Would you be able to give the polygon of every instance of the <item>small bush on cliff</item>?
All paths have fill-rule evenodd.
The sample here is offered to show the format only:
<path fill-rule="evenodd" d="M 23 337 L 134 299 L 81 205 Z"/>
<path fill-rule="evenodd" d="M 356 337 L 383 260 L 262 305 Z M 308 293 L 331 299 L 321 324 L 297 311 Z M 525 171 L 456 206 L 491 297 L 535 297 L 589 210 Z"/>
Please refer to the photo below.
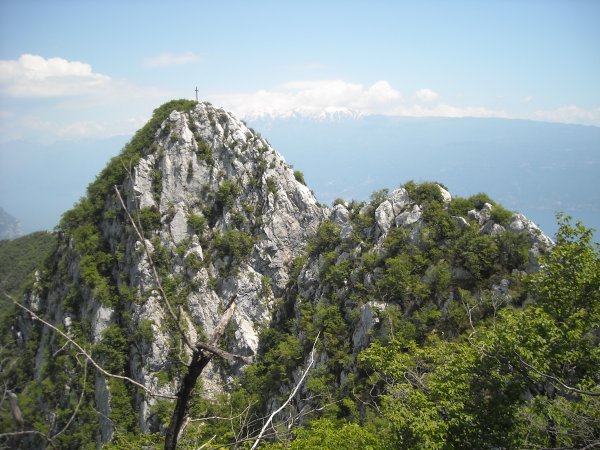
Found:
<path fill-rule="evenodd" d="M 297 181 L 304 185 L 306 185 L 306 184 L 303 172 L 298 170 L 297 170 L 295 171 L 294 172 L 294 176 Z"/>
<path fill-rule="evenodd" d="M 230 257 L 237 262 L 241 262 L 250 255 L 254 244 L 254 238 L 249 234 L 245 232 L 237 230 L 230 230 L 215 236 L 214 243 L 220 257 Z"/>

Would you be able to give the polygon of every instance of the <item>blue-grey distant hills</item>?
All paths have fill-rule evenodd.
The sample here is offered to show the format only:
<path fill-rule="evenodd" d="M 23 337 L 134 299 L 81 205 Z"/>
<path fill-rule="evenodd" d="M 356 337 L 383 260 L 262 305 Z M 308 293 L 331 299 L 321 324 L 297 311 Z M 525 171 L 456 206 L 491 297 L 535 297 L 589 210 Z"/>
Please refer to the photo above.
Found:
<path fill-rule="evenodd" d="M 50 230 L 54 228 L 63 213 L 68 210 L 84 195 L 87 186 L 106 165 L 110 158 L 118 154 L 130 137 L 120 136 L 103 140 L 62 141 L 47 145 L 23 141 L 0 143 L 0 204 L 13 215 L 18 218 L 25 233 L 41 230 Z"/>
<path fill-rule="evenodd" d="M 303 171 L 307 182 L 322 202 L 329 203 L 337 197 L 365 199 L 375 190 L 386 187 L 393 188 L 411 179 L 417 181 L 434 180 L 445 184 L 454 195 L 467 196 L 484 191 L 507 208 L 522 212 L 552 236 L 556 230 L 555 212 L 562 211 L 582 221 L 588 226 L 600 230 L 600 128 L 519 120 L 459 118 L 409 118 L 368 116 L 358 118 L 312 119 L 304 118 L 252 120 L 249 124 L 262 133 L 290 164 Z"/>
<path fill-rule="evenodd" d="M 14 217 L 8 213 L 0 206 L 0 240 L 10 239 L 14 239 L 22 235 L 21 227 L 19 221 Z"/>
<path fill-rule="evenodd" d="M 401 118 L 380 116 L 338 117 L 315 119 L 296 117 L 285 119 L 256 119 L 247 123 L 259 132 L 297 169 L 303 171 L 307 182 L 322 203 L 331 203 L 335 198 L 366 199 L 375 190 L 386 187 L 391 189 L 411 179 L 417 181 L 434 180 L 445 184 L 454 195 L 466 196 L 484 191 L 507 208 L 523 212 L 551 236 L 555 231 L 555 211 L 563 211 L 583 221 L 588 227 L 600 228 L 600 128 L 516 120 L 494 119 Z M 128 137 L 121 136 L 104 140 L 74 141 L 43 145 L 21 141 L 0 144 L 0 204 L 20 219 L 24 232 L 53 228 L 62 214 L 85 193 L 85 189 L 110 159 L 120 151 Z"/>

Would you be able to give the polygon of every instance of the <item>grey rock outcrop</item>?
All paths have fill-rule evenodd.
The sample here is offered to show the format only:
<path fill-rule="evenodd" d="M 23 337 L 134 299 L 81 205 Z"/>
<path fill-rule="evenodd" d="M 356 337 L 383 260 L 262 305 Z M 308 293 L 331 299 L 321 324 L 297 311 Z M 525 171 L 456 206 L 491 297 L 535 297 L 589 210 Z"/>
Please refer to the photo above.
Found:
<path fill-rule="evenodd" d="M 89 281 L 89 263 L 74 236 L 64 237 L 55 256 L 56 271 L 37 283 L 25 303 L 71 333 L 84 328 L 90 345 L 104 344 L 108 332 L 118 328 L 128 336 L 127 375 L 157 393 L 172 396 L 177 389 L 175 360 L 189 357 L 190 352 L 176 330 L 180 326 L 193 343 L 211 335 L 230 299 L 236 298 L 236 309 L 222 343 L 229 351 L 249 357 L 257 354 L 260 332 L 275 318 L 289 313 L 299 320 L 304 306 L 335 300 L 334 309 L 348 321 L 348 354 L 354 357 L 369 344 L 385 313 L 399 305 L 383 295 L 365 299 L 362 293 L 376 291 L 385 272 L 386 237 L 391 233 L 415 251 L 432 240 L 426 202 L 419 203 L 404 187 L 394 190 L 379 204 L 339 204 L 330 209 L 320 206 L 309 188 L 297 181 L 292 170 L 267 141 L 230 113 L 201 102 L 188 112 L 172 111 L 156 131 L 152 141 L 116 186 L 128 211 L 140 229 L 141 238 L 122 210 L 119 197 L 111 190 L 97 219 L 99 257 L 104 261 L 102 282 Z M 447 215 L 447 226 L 471 233 L 481 240 L 504 233 L 526 234 L 530 244 L 528 272 L 537 271 L 537 257 L 553 243 L 527 218 L 515 213 L 507 227 L 492 220 L 493 205 L 486 203 L 482 208 L 469 211 L 466 217 Z M 98 446 L 110 440 L 114 430 L 111 421 L 111 382 L 99 373 L 94 376 L 94 400 L 101 418 Z M 242 369 L 238 363 L 211 362 L 202 373 L 203 396 L 213 397 L 222 391 Z M 325 219 L 331 221 L 340 232 L 327 252 L 304 254 L 305 247 Z M 134 395 L 135 406 L 142 432 L 159 432 L 154 397 Z M 46 327 L 39 332 L 33 374 L 39 380 L 48 354 L 54 354 L 58 344 Z M 426 271 L 426 282 L 434 283 L 438 268 L 462 283 L 473 275 L 453 262 L 443 261 Z M 510 284 L 506 278 L 488 289 L 501 298 L 509 298 Z M 22 343 L 34 335 L 31 322 L 22 317 L 18 332 Z M 453 197 L 440 185 L 441 207 L 447 212 Z M 437 298 L 435 306 L 443 311 L 453 296 L 447 293 Z M 326 351 L 318 353 L 316 367 L 324 367 L 328 364 Z M 300 379 L 301 365 L 293 371 L 292 381 Z M 337 273 L 324 275 L 331 266 L 339 269 Z M 342 380 L 350 374 L 345 368 L 339 375 Z M 271 398 L 264 403 L 275 406 L 278 400 Z M 306 331 L 300 330 L 300 339 L 306 339 Z M 170 302 L 166 303 L 161 291 L 166 292 Z"/>
<path fill-rule="evenodd" d="M 112 270 L 115 292 L 130 292 L 132 297 L 116 310 L 101 299 L 99 289 L 89 289 L 82 278 L 81 260 L 72 241 L 62 243 L 56 258 L 64 262 L 66 274 L 51 281 L 49 293 L 40 301 L 33 291 L 27 304 L 36 306 L 58 323 L 66 323 L 64 303 L 71 290 L 76 290 L 80 299 L 75 311 L 70 313 L 69 320 L 90 323 L 89 339 L 93 343 L 101 342 L 108 327 L 122 324 L 122 310 L 130 317 L 127 332 L 133 335 L 141 328 L 150 327 L 150 341 L 130 348 L 130 377 L 160 393 L 174 395 L 176 384 L 163 382 L 169 355 L 174 345 L 169 313 L 157 286 L 147 251 L 161 264 L 163 283 L 170 285 L 171 302 L 178 303 L 177 313 L 192 341 L 211 334 L 228 300 L 236 296 L 236 307 L 226 345 L 232 352 L 251 356 L 257 351 L 259 331 L 270 321 L 275 298 L 281 296 L 288 281 L 288 266 L 302 251 L 312 233 L 329 212 L 321 207 L 309 189 L 295 179 L 293 171 L 267 141 L 231 114 L 206 103 L 199 103 L 190 112 L 173 111 L 157 131 L 150 151 L 137 161 L 119 188 L 131 216 L 146 214 L 159 220 L 145 224 L 145 241 L 140 240 L 123 214 L 116 195 L 107 196 L 104 216 L 99 225 L 107 250 L 119 260 Z M 211 363 L 203 373 L 204 394 L 210 396 L 220 393 L 239 367 L 233 366 L 227 372 Z M 111 394 L 105 378 L 99 374 L 95 380 L 95 398 L 100 414 L 110 417 Z M 141 431 L 152 431 L 154 398 L 138 397 Z M 54 339 L 44 330 L 36 359 L 36 373 L 40 372 Z M 105 443 L 112 438 L 111 421 L 105 420 L 100 423 L 100 440 Z M 192 216 L 206 225 L 204 230 L 195 229 L 190 223 Z M 245 246 L 245 254 L 236 254 L 239 244 Z M 340 221 L 348 219 L 340 210 Z"/>

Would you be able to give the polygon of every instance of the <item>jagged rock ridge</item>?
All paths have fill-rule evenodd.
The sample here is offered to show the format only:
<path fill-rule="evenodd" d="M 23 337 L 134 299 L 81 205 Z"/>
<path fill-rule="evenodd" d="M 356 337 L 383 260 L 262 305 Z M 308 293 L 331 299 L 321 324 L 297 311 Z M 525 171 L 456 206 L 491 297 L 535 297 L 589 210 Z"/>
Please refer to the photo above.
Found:
<path fill-rule="evenodd" d="M 307 186 L 297 180 L 293 171 L 267 141 L 229 113 L 204 102 L 172 112 L 152 130 L 151 138 L 130 161 L 122 160 L 126 176 L 114 180 L 129 212 L 143 228 L 144 242 L 139 240 L 114 191 L 106 190 L 89 206 L 85 201 L 63 220 L 62 239 L 51 268 L 41 275 L 26 301 L 29 307 L 65 329 L 71 335 L 95 345 L 114 347 L 118 336 L 129 335 L 129 341 L 120 349 L 127 357 L 122 365 L 113 367 L 158 393 L 174 394 L 181 367 L 172 361 L 186 354 L 160 296 L 145 248 L 149 249 L 180 322 L 195 341 L 210 334 L 229 299 L 236 295 L 237 307 L 225 345 L 234 352 L 253 356 L 259 348 L 259 334 L 274 317 L 300 319 L 302 303 L 315 305 L 325 298 L 336 298 L 350 316 L 350 305 L 359 309 L 350 322 L 348 347 L 338 349 L 355 355 L 367 345 L 382 312 L 397 300 L 383 298 L 356 305 L 355 291 L 375 287 L 386 267 L 352 268 L 367 254 L 385 256 L 388 235 L 398 229 L 406 231 L 406 243 L 418 248 L 427 238 L 430 208 L 404 187 L 377 201 L 362 205 L 339 204 L 331 209 L 321 207 Z M 463 215 L 452 216 L 454 230 L 471 228 L 474 235 L 499 235 L 507 231 L 526 236 L 529 247 L 525 271 L 536 271 L 537 255 L 553 243 L 532 223 L 517 213 L 502 225 L 493 219 L 494 205 L 486 203 Z M 37 327 L 23 315 L 18 326 L 19 342 L 37 340 L 33 375 L 38 381 L 47 376 L 48 356 L 57 352 L 62 344 L 49 329 Z M 98 443 L 112 440 L 115 387 L 98 373 L 94 375 L 94 403 L 101 416 Z M 161 431 L 161 422 L 155 411 L 156 398 L 133 394 L 131 401 L 141 432 Z M 203 388 L 207 397 L 221 391 L 240 367 L 211 364 L 203 374 Z M 334 224 L 334 245 L 324 244 L 323 251 L 315 251 L 314 235 L 325 224 Z M 443 187 L 435 185 L 443 208 L 448 209 L 452 197 Z M 458 265 L 449 267 L 454 278 L 468 280 L 471 275 Z M 506 294 L 508 279 L 487 287 Z M 278 309 L 282 301 L 292 305 L 290 317 Z M 331 356 L 322 351 L 318 361 L 325 368 Z M 336 382 L 342 383 L 348 368 L 338 371 Z M 54 401 L 60 404 L 68 395 L 58 391 Z M 91 223 L 85 214 L 89 208 L 97 208 Z M 440 299 L 439 308 L 446 308 L 451 296 Z M 306 245 L 312 245 L 310 254 L 301 259 Z M 112 174 L 104 171 L 101 178 L 113 181 Z M 330 275 L 331 267 L 344 268 Z M 292 382 L 299 377 L 296 369 Z"/>
<path fill-rule="evenodd" d="M 150 151 L 129 169 L 130 173 L 119 186 L 129 212 L 139 218 L 145 229 L 146 244 L 161 267 L 173 301 L 179 303 L 178 313 L 194 338 L 210 334 L 228 300 L 235 295 L 237 307 L 232 323 L 231 349 L 237 353 L 252 354 L 257 350 L 259 330 L 268 323 L 275 297 L 280 295 L 287 282 L 287 266 L 302 250 L 308 238 L 326 214 L 308 188 L 296 180 L 293 172 L 281 156 L 262 138 L 229 113 L 200 102 L 189 112 L 173 111 L 158 129 Z M 134 333 L 143 326 L 151 326 L 152 342 L 141 352 L 135 348 L 129 348 L 129 376 L 159 392 L 173 394 L 175 385 L 161 382 L 169 368 L 165 358 L 174 347 L 172 332 L 165 322 L 167 313 L 158 293 L 152 271 L 142 245 L 122 211 L 117 195 L 106 197 L 99 228 L 105 254 L 111 255 L 110 278 L 111 290 L 129 294 L 130 300 L 114 305 L 103 296 L 102 284 L 86 281 L 84 255 L 79 254 L 77 241 L 82 239 L 77 229 L 67 231 L 57 257 L 66 267 L 63 274 L 54 273 L 50 291 L 31 295 L 29 305 L 70 330 L 75 323 L 91 323 L 88 338 L 93 343 L 99 343 L 111 325 L 123 326 L 123 311 L 128 315 L 127 333 Z M 204 373 L 204 389 L 208 394 L 219 392 L 232 375 L 211 365 Z M 110 417 L 110 396 L 105 378 L 96 376 L 96 404 L 104 416 Z M 44 328 L 35 362 L 35 376 L 41 377 L 48 348 L 52 347 L 53 337 Z M 152 427 L 151 410 L 154 399 L 139 402 L 141 430 L 147 431 Z M 113 436 L 110 421 L 101 419 L 101 441 L 106 442 Z M 76 305 L 72 305 L 71 297 L 77 297 Z"/>

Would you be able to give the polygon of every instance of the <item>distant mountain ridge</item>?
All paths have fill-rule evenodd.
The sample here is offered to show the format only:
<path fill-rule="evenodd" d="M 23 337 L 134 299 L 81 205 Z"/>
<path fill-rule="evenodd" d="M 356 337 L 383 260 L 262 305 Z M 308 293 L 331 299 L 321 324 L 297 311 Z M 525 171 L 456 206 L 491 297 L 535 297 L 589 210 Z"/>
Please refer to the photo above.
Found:
<path fill-rule="evenodd" d="M 266 116 L 246 119 L 247 123 L 268 137 L 269 141 L 285 155 L 287 161 L 306 173 L 310 184 L 320 202 L 330 203 L 337 198 L 365 200 L 373 190 L 385 187 L 392 189 L 409 180 L 437 180 L 445 184 L 456 195 L 468 196 L 483 190 L 506 206 L 524 213 L 551 235 L 556 231 L 555 211 L 564 211 L 600 231 L 600 183 L 596 174 L 600 172 L 600 128 L 594 127 L 507 119 L 433 118 L 417 118 L 378 116 L 361 116 L 350 111 L 331 111 L 329 115 L 314 118 L 298 113 L 283 119 Z M 54 228 L 61 214 L 82 196 L 86 186 L 128 139 L 122 136 L 102 141 L 77 141 L 47 145 L 34 144 L 23 141 L 0 143 L 0 204 L 20 219 L 25 232 Z"/>
<path fill-rule="evenodd" d="M 0 206 L 0 240 L 9 239 L 14 239 L 19 237 L 23 234 L 20 223 L 17 219 L 8 213 Z"/>
<path fill-rule="evenodd" d="M 524 213 L 551 236 L 556 230 L 555 212 L 561 211 L 583 221 L 588 226 L 600 230 L 600 136 L 598 127 L 507 119 L 477 118 L 419 118 L 374 116 L 346 117 L 335 120 L 322 120 L 306 117 L 280 118 L 263 118 L 247 121 L 250 125 L 262 131 L 273 145 L 286 155 L 287 161 L 306 173 L 307 179 L 320 201 L 330 203 L 336 198 L 364 200 L 374 190 L 385 187 L 392 189 L 402 183 L 412 179 L 416 181 L 435 180 L 443 182 L 454 195 L 468 196 L 483 191 L 510 208 Z"/>

